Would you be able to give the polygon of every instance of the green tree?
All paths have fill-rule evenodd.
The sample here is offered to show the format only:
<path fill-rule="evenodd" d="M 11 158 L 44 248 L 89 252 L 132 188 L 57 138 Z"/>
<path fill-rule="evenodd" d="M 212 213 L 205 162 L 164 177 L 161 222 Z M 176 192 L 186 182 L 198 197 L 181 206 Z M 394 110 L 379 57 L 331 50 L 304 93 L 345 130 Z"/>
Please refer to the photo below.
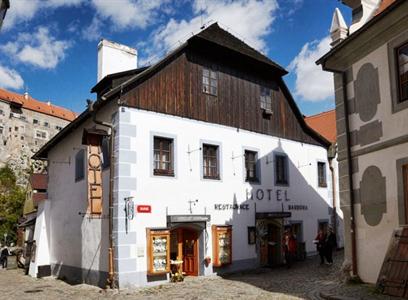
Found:
<path fill-rule="evenodd" d="M 7 234 L 7 238 L 8 242 L 16 242 L 17 236 L 17 225 L 19 217 L 22 215 L 26 192 L 24 189 L 16 184 L 16 177 L 14 173 L 9 166 L 4 166 L 6 167 L 0 168 L 0 240 L 3 241 L 5 232 Z"/>

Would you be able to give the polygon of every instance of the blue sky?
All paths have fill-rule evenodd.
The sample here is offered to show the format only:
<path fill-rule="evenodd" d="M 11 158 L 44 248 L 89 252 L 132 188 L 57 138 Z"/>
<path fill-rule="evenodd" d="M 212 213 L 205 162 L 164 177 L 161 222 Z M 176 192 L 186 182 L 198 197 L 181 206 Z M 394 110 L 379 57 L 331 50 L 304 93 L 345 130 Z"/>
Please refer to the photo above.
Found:
<path fill-rule="evenodd" d="M 97 62 L 97 42 L 103 37 L 138 49 L 140 66 L 162 56 L 192 32 L 198 32 L 201 23 L 218 21 L 220 25 L 245 41 L 287 69 L 290 73 L 284 78 L 303 114 L 308 115 L 334 108 L 332 81 L 331 74 L 322 71 L 313 62 L 329 49 L 329 29 L 334 9 L 339 6 L 348 24 L 352 13 L 337 0 L 217 0 L 178 0 L 174 1 L 166 0 L 11 0 L 11 8 L 7 13 L 3 28 L 0 34 L 0 87 L 23 93 L 26 87 L 29 93 L 35 98 L 66 107 L 79 113 L 84 109 L 87 98 L 95 99 L 95 95 L 90 93 L 90 89 L 96 84 Z"/>

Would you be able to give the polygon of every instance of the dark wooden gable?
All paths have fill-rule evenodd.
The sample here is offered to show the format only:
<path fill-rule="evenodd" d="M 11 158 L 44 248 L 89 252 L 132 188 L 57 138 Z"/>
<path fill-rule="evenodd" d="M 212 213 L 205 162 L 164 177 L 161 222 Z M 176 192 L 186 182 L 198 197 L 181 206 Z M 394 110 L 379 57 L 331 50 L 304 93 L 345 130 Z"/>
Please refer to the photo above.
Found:
<path fill-rule="evenodd" d="M 281 77 L 287 73 L 284 69 L 248 46 L 217 26 L 212 25 L 206 30 L 187 41 L 186 45 L 166 59 L 165 63 L 160 63 L 155 67 L 155 71 L 142 73 L 134 82 L 122 90 L 121 104 L 142 109 L 224 125 L 302 142 L 327 146 L 326 141 L 305 125 L 304 120 Z M 213 96 L 202 92 L 202 80 L 203 68 L 211 68 L 217 72 L 218 80 L 218 96 Z M 260 106 L 260 92 L 262 86 L 272 89 L 272 115 L 266 117 Z M 212 41 L 211 34 L 215 37 Z M 221 39 L 224 34 L 225 40 Z"/>

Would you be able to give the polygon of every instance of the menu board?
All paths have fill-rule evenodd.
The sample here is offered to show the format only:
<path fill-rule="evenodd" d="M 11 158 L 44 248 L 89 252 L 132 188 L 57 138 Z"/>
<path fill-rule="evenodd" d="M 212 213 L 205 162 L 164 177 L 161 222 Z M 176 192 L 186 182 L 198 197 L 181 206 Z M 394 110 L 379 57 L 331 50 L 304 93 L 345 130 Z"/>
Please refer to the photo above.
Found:
<path fill-rule="evenodd" d="M 214 261 L 213 265 L 217 267 L 218 266 L 229 265 L 232 261 L 232 227 L 224 225 L 222 226 L 212 225 L 213 247 L 213 257 Z"/>
<path fill-rule="evenodd" d="M 147 238 L 148 262 L 148 274 L 160 274 L 169 272 L 170 268 L 169 262 L 170 246 L 170 232 L 167 230 L 159 230 L 147 229 Z"/>

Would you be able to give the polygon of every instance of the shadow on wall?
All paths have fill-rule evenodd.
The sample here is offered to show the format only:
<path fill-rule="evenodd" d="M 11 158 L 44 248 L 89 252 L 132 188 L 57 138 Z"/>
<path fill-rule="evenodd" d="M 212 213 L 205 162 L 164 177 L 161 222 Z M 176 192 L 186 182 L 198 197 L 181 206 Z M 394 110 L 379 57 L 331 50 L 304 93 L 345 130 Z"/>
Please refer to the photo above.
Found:
<path fill-rule="evenodd" d="M 101 216 L 92 216 L 85 213 L 88 208 L 88 202 L 87 198 L 79 197 L 74 197 L 70 198 L 71 204 L 62 208 L 61 203 L 68 199 L 62 199 L 53 204 L 60 206 L 57 208 L 63 215 L 58 219 L 54 219 L 54 222 L 59 223 L 54 226 L 53 240 L 53 245 L 50 249 L 57 252 L 53 256 L 55 260 L 52 265 L 52 274 L 58 278 L 68 283 L 73 285 L 85 283 L 98 286 L 102 288 L 106 287 L 108 275 L 108 257 L 109 237 L 108 200 L 106 195 L 103 202 L 103 211 Z M 87 190 L 86 176 L 85 179 L 76 183 L 76 188 Z M 103 176 L 103 182 L 110 182 L 108 176 Z M 104 189 L 104 193 L 108 194 L 108 189 Z"/>
<path fill-rule="evenodd" d="M 316 250 L 313 243 L 319 227 L 319 222 L 326 222 L 330 224 L 332 217 L 328 214 L 332 212 L 328 202 L 318 193 L 313 182 L 308 182 L 304 176 L 310 176 L 317 179 L 317 160 L 313 157 L 309 159 L 304 156 L 299 158 L 298 162 L 293 161 L 287 155 L 288 184 L 275 184 L 276 172 L 275 154 L 286 154 L 279 141 L 278 147 L 258 159 L 258 165 L 262 165 L 260 183 L 249 183 L 250 187 L 247 198 L 244 202 L 238 203 L 236 195 L 233 195 L 232 203 L 238 208 L 233 210 L 232 218 L 226 223 L 232 225 L 232 238 L 233 244 L 232 255 L 233 261 L 230 265 L 214 268 L 214 271 L 221 275 L 233 272 L 261 267 L 280 267 L 284 262 L 282 244 L 283 231 L 285 227 L 297 224 L 297 237 L 298 243 L 304 243 L 309 254 L 315 254 Z M 256 237 L 255 243 L 249 246 L 253 257 L 248 259 L 235 258 L 240 255 L 236 245 L 246 246 L 250 242 L 248 238 L 250 227 L 255 227 Z M 331 198 L 331 190 L 327 188 L 321 192 L 326 194 Z M 248 207 L 248 209 L 240 209 L 238 207 Z M 307 167 L 309 170 L 300 170 Z M 329 182 L 329 174 L 326 175 Z M 306 150 L 303 155 L 307 155 Z"/>

